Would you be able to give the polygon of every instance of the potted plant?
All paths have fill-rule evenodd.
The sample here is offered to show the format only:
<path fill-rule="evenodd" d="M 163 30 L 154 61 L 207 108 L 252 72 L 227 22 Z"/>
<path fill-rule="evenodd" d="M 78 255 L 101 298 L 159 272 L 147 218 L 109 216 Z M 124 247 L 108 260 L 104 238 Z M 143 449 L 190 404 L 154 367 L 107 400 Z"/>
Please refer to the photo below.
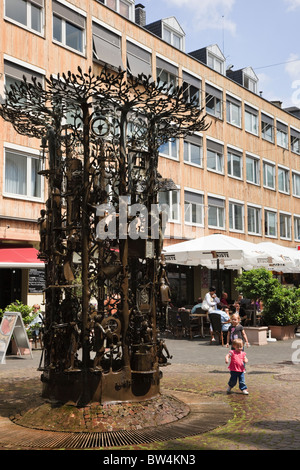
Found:
<path fill-rule="evenodd" d="M 257 345 L 263 345 L 267 344 L 267 338 L 268 326 L 256 326 L 256 319 L 255 300 L 260 299 L 264 302 L 273 295 L 276 289 L 280 284 L 278 280 L 274 278 L 271 272 L 263 268 L 259 268 L 243 272 L 235 281 L 235 285 L 239 292 L 242 292 L 244 297 L 254 300 L 253 311 L 254 317 L 253 326 L 247 326 L 245 329 L 250 344 Z"/>
<path fill-rule="evenodd" d="M 299 289 L 295 289 L 287 288 L 279 284 L 269 298 L 265 299 L 263 314 L 263 322 L 268 325 L 271 332 L 271 336 L 276 339 L 281 340 L 292 338 L 294 338 L 296 328 L 300 322 L 300 293 Z"/>

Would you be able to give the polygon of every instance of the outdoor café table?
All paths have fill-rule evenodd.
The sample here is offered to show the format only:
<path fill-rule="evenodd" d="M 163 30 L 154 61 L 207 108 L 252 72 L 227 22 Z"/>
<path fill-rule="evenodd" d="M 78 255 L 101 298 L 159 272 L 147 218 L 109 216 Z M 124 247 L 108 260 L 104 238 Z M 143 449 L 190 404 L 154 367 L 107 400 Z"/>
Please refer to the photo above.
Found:
<path fill-rule="evenodd" d="M 190 318 L 193 319 L 198 319 L 200 321 L 201 329 L 201 335 L 203 338 L 205 337 L 204 332 L 204 318 L 207 318 L 207 314 L 201 313 L 202 314 L 193 313 L 195 314 L 190 314 Z"/>

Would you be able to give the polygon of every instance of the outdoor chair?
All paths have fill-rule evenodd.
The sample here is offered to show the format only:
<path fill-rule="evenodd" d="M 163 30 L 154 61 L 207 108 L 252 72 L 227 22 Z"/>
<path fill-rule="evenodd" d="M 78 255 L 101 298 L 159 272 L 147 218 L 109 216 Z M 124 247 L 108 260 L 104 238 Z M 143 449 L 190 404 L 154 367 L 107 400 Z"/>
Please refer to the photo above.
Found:
<path fill-rule="evenodd" d="M 197 319 L 191 319 L 190 314 L 188 311 L 181 311 L 179 312 L 180 316 L 183 330 L 184 336 L 189 336 L 192 340 L 195 335 L 199 335 L 200 337 L 200 327 L 199 320 Z"/>
<path fill-rule="evenodd" d="M 223 345 L 221 346 L 224 346 L 224 342 L 223 335 L 221 319 L 221 315 L 216 313 L 209 313 L 209 318 L 212 329 L 213 334 L 218 336 L 219 338 L 219 343 Z"/>
<path fill-rule="evenodd" d="M 183 332 L 182 325 L 178 318 L 178 311 L 174 309 L 169 309 L 168 312 L 168 325 L 169 329 L 171 332 L 171 334 L 177 338 L 180 337 L 182 337 Z"/>

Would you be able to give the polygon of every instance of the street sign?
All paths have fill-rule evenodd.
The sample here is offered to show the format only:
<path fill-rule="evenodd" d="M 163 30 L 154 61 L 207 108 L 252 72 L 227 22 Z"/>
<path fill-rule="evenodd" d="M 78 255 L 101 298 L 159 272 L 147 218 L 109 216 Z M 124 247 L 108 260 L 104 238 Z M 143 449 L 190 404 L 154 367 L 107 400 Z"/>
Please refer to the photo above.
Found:
<path fill-rule="evenodd" d="M 32 359 L 32 354 L 26 330 L 23 321 L 21 314 L 18 312 L 5 312 L 2 319 L 0 326 L 0 364 L 5 364 L 5 358 L 6 352 L 12 336 L 13 334 L 18 350 L 21 355 L 21 348 L 28 349 L 30 350 L 31 357 Z"/>

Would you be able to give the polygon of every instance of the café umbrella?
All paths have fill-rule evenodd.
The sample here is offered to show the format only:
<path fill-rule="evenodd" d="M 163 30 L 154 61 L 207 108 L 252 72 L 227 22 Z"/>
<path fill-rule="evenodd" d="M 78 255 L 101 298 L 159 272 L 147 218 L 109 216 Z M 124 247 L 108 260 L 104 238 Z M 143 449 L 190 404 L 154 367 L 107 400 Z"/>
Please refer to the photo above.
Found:
<path fill-rule="evenodd" d="M 277 253 L 273 255 L 267 250 L 260 247 L 256 244 L 232 237 L 221 234 L 210 235 L 187 241 L 168 246 L 164 250 L 164 255 L 166 263 L 192 266 L 202 265 L 212 269 L 224 268 L 229 269 L 237 269 L 242 268 L 246 270 L 259 267 L 267 267 L 280 259 Z"/>

